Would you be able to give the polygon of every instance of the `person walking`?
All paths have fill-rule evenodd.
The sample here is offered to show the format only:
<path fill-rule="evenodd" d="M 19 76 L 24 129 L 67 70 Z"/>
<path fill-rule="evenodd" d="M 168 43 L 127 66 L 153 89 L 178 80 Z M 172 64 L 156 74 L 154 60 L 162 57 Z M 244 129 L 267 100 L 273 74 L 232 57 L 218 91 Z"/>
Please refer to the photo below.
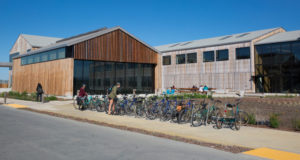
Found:
<path fill-rule="evenodd" d="M 109 98 L 109 106 L 108 115 L 111 115 L 111 107 L 113 112 L 115 111 L 115 104 L 117 100 L 117 89 L 120 87 L 120 83 L 118 82 L 112 89 L 108 96 Z"/>
<path fill-rule="evenodd" d="M 44 92 L 41 84 L 39 82 L 36 89 L 37 94 L 36 101 L 38 101 L 42 102 L 42 95 Z"/>

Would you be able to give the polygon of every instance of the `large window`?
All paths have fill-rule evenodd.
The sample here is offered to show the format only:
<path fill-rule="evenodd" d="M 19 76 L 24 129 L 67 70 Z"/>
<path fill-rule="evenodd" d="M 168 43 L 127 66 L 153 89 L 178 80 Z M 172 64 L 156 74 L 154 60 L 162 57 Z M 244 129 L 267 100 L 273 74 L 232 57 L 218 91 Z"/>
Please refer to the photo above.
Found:
<path fill-rule="evenodd" d="M 213 62 L 214 60 L 214 51 L 207 51 L 203 52 L 203 62 Z"/>
<path fill-rule="evenodd" d="M 187 56 L 187 63 L 197 63 L 197 53 L 188 53 Z"/>
<path fill-rule="evenodd" d="M 65 48 L 61 48 L 53 50 L 34 54 L 27 56 L 22 57 L 21 60 L 21 65 L 24 65 L 36 63 L 49 61 L 54 60 L 66 58 L 66 52 Z"/>
<path fill-rule="evenodd" d="M 250 47 L 246 47 L 242 48 L 236 48 L 236 59 L 249 59 L 250 57 Z"/>
<path fill-rule="evenodd" d="M 259 45 L 255 46 L 255 74 L 256 92 L 277 93 L 300 93 L 300 65 L 299 60 L 300 56 L 300 44 L 299 40 L 294 42 L 287 42 L 271 44 Z"/>
<path fill-rule="evenodd" d="M 224 49 L 226 50 L 217 50 L 216 53 L 216 61 L 224 61 L 229 59 L 228 53 L 228 49 Z"/>
<path fill-rule="evenodd" d="M 163 65 L 171 65 L 171 56 L 163 56 Z"/>
<path fill-rule="evenodd" d="M 185 54 L 179 54 L 181 55 L 176 55 L 176 64 L 185 64 L 186 62 L 185 58 Z"/>
<path fill-rule="evenodd" d="M 132 93 L 135 88 L 137 93 L 154 93 L 154 64 L 127 63 L 111 62 L 93 61 L 89 61 L 75 60 L 74 63 L 74 94 L 76 94 L 76 91 L 79 90 L 82 84 L 86 84 L 87 91 L 91 94 L 106 94 L 108 89 L 117 82 L 121 82 L 121 86 L 118 90 L 118 92 L 123 94 L 127 93 Z"/>

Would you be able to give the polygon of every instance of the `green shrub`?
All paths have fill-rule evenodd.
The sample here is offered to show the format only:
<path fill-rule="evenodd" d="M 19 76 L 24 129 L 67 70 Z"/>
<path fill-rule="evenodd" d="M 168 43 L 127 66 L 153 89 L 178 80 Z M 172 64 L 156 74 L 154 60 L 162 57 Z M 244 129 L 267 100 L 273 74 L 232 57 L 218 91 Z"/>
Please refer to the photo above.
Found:
<path fill-rule="evenodd" d="M 44 101 L 45 100 L 46 101 L 50 101 L 57 100 L 57 97 L 53 96 L 48 96 L 50 97 L 45 97 Z"/>
<path fill-rule="evenodd" d="M 300 131 L 300 120 L 294 119 L 293 118 L 292 123 L 293 129 L 297 131 Z"/>
<path fill-rule="evenodd" d="M 248 115 L 249 121 L 248 123 L 251 124 L 255 125 L 256 123 L 256 117 L 254 113 L 252 113 Z"/>
<path fill-rule="evenodd" d="M 269 122 L 270 120 L 270 127 L 274 128 L 278 128 L 279 126 L 279 114 L 271 114 L 270 117 Z"/>

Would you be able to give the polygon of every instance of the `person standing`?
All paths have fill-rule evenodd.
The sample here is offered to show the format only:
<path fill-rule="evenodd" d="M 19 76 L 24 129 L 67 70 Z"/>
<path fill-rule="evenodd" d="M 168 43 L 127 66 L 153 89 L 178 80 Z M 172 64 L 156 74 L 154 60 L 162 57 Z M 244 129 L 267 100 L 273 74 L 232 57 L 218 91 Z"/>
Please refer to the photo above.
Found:
<path fill-rule="evenodd" d="M 36 101 L 38 101 L 42 102 L 42 95 L 44 92 L 41 84 L 39 82 L 36 89 L 37 95 Z"/>
<path fill-rule="evenodd" d="M 108 96 L 109 98 L 109 103 L 110 101 L 109 106 L 108 115 L 111 115 L 111 107 L 114 113 L 115 110 L 115 103 L 117 100 L 117 90 L 120 86 L 120 83 L 117 83 L 112 89 Z"/>

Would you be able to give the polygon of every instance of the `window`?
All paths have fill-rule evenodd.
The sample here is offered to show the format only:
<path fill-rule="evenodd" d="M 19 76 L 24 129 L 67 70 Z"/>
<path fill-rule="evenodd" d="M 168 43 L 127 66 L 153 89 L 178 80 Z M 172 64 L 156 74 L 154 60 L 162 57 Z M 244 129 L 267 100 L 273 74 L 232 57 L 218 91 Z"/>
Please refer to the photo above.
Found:
<path fill-rule="evenodd" d="M 23 61 L 22 65 L 31 64 L 35 63 L 44 62 L 52 60 L 61 59 L 66 58 L 66 49 L 64 48 L 58 48 L 60 49 L 55 49 L 50 51 L 40 52 L 41 53 L 32 54 L 28 56 L 25 56 L 21 58 L 21 61 Z"/>
<path fill-rule="evenodd" d="M 27 63 L 27 57 L 23 57 L 22 59 L 21 57 L 21 65 L 26 65 Z"/>
<path fill-rule="evenodd" d="M 233 36 L 226 36 L 219 39 L 220 40 L 224 40 L 229 38 Z"/>
<path fill-rule="evenodd" d="M 48 60 L 48 56 L 47 52 L 40 54 L 41 56 L 41 62 L 49 61 Z"/>
<path fill-rule="evenodd" d="M 57 50 L 57 55 L 58 59 L 62 59 L 66 57 L 65 50 L 65 48 L 62 48 Z"/>
<path fill-rule="evenodd" d="M 203 62 L 210 62 L 214 61 L 214 51 L 207 51 L 203 52 Z"/>
<path fill-rule="evenodd" d="M 40 55 L 38 54 L 34 55 L 32 55 L 33 57 L 33 63 L 39 63 L 40 61 Z"/>
<path fill-rule="evenodd" d="M 244 33 L 242 34 L 237 36 L 237 38 L 243 37 L 251 33 Z"/>
<path fill-rule="evenodd" d="M 54 50 L 53 50 L 48 53 L 49 55 L 49 60 L 53 60 L 57 59 L 57 52 Z"/>
<path fill-rule="evenodd" d="M 186 63 L 185 60 L 185 54 L 179 54 L 181 55 L 176 55 L 176 64 L 185 64 Z"/>
<path fill-rule="evenodd" d="M 175 44 L 174 44 L 168 47 L 174 47 L 180 44 L 181 43 L 177 43 Z"/>
<path fill-rule="evenodd" d="M 30 52 L 31 50 L 32 49 L 27 49 L 27 52 Z"/>
<path fill-rule="evenodd" d="M 187 63 L 197 63 L 197 53 L 190 53 L 188 54 L 187 55 Z"/>
<path fill-rule="evenodd" d="M 228 49 L 224 49 L 226 50 L 217 50 L 216 55 L 216 61 L 224 61 L 229 59 L 228 54 Z"/>
<path fill-rule="evenodd" d="M 163 65 L 171 65 L 171 56 L 163 56 Z"/>
<path fill-rule="evenodd" d="M 32 64 L 33 62 L 33 56 L 28 56 L 27 63 L 28 64 Z"/>
<path fill-rule="evenodd" d="M 242 48 L 236 48 L 236 59 L 249 59 L 250 57 L 250 47 L 246 47 Z"/>

